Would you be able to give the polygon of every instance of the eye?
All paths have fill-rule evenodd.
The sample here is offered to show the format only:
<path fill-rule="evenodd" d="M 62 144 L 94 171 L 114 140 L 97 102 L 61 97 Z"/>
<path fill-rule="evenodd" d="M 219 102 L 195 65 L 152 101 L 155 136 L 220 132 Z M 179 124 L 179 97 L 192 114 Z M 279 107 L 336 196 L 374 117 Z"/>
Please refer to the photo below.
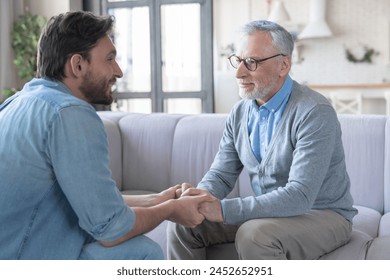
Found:
<path fill-rule="evenodd" d="M 110 61 L 115 61 L 116 59 L 116 54 L 112 52 L 106 56 L 107 61 L 112 62 Z"/>
<path fill-rule="evenodd" d="M 245 61 L 248 66 L 255 66 L 257 62 L 252 58 L 246 58 Z"/>

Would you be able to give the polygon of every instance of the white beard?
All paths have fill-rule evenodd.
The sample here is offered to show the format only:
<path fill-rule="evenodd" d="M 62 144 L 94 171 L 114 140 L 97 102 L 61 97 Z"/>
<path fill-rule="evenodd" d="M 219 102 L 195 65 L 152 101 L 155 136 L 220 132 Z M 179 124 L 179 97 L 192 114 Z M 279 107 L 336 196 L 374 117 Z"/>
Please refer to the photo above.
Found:
<path fill-rule="evenodd" d="M 240 87 L 239 88 L 239 96 L 244 99 L 251 99 L 249 100 L 257 99 L 264 100 L 270 95 L 272 90 L 274 89 L 277 82 L 278 81 L 273 81 L 272 83 L 260 90 L 258 87 L 255 87 L 253 91 L 247 91 L 244 89 Z"/>

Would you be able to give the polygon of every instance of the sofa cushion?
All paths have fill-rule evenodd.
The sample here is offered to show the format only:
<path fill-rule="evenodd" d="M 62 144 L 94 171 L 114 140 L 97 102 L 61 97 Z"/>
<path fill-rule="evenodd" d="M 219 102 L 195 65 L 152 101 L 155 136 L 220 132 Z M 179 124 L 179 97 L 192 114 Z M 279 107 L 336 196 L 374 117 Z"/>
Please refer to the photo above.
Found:
<path fill-rule="evenodd" d="M 385 135 L 385 148 L 384 153 L 385 159 L 385 163 L 384 170 L 387 172 L 384 172 L 384 185 L 385 183 L 384 192 L 384 212 L 386 213 L 390 213 L 390 171 L 389 173 L 390 167 L 390 117 L 388 117 L 387 120 L 385 130 L 386 130 Z"/>
<path fill-rule="evenodd" d="M 353 228 L 355 229 L 363 232 L 374 238 L 378 236 L 378 231 L 381 218 L 382 215 L 377 211 L 363 206 L 353 206 L 358 210 L 358 214 L 354 217 L 353 222 Z"/>
<path fill-rule="evenodd" d="M 222 136 L 227 115 L 221 114 L 201 114 L 203 115 L 188 116 L 181 118 L 177 124 L 174 139 L 172 154 L 171 177 L 171 184 L 187 182 L 195 186 L 198 184 L 210 167 L 218 150 L 220 140 Z M 238 196 L 237 186 L 228 197 Z"/>
<path fill-rule="evenodd" d="M 325 260 L 362 260 L 366 258 L 367 250 L 372 241 L 373 238 L 367 234 L 361 231 L 353 229 L 352 232 L 350 241 L 346 244 L 327 254 L 321 257 L 320 259 Z"/>
<path fill-rule="evenodd" d="M 379 237 L 373 240 L 373 241 L 369 247 L 368 250 L 366 259 L 369 260 L 390 260 L 390 249 L 389 251 L 390 245 L 390 236 L 382 236 L 384 237 Z"/>
<path fill-rule="evenodd" d="M 172 164 L 172 152 L 174 135 L 177 122 L 184 116 L 169 114 L 138 114 L 135 113 L 127 115 L 119 120 L 119 126 L 122 134 L 123 168 L 123 191 L 135 191 L 140 190 L 150 192 L 159 192 L 171 186 L 170 173 L 170 168 Z"/>
<path fill-rule="evenodd" d="M 122 147 L 121 134 L 117 122 L 109 118 L 101 117 L 103 123 L 107 134 L 109 146 L 109 166 L 111 170 L 112 174 L 112 178 L 114 179 L 119 190 L 122 190 Z"/>
<path fill-rule="evenodd" d="M 164 221 L 155 228 L 149 232 L 145 234 L 148 237 L 159 244 L 163 251 L 165 258 L 167 258 L 167 245 L 168 247 L 167 240 L 167 233 L 166 235 L 167 227 L 169 221 L 165 220 L 167 221 Z"/>
<path fill-rule="evenodd" d="M 390 236 L 390 213 L 385 213 L 387 214 L 383 215 L 380 222 L 378 236 Z M 390 248 L 389 249 L 390 251 Z"/>
<path fill-rule="evenodd" d="M 97 114 L 101 117 L 99 118 L 109 119 L 115 122 L 116 123 L 118 123 L 120 119 L 128 114 L 129 113 L 124 112 L 102 111 L 97 111 Z"/>
<path fill-rule="evenodd" d="M 367 207 L 374 209 L 383 214 L 384 208 L 383 192 L 384 186 L 384 158 L 385 132 L 386 116 L 372 115 L 338 115 L 342 130 L 342 137 L 346 160 L 347 169 L 351 182 L 351 193 L 354 199 L 354 204 Z"/>
<path fill-rule="evenodd" d="M 125 190 L 121 191 L 122 195 L 143 195 L 154 194 L 157 192 L 155 191 L 145 191 L 140 189 L 138 190 Z"/>

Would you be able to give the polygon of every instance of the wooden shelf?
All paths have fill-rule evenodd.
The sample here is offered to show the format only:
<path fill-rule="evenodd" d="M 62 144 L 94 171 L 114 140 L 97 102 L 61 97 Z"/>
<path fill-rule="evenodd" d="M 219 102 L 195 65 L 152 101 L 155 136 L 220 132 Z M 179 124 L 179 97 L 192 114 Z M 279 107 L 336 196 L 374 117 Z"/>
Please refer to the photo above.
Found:
<path fill-rule="evenodd" d="M 390 84 L 356 84 L 354 85 L 306 85 L 310 88 L 317 89 L 351 89 L 355 88 L 366 89 L 380 89 L 385 88 L 383 89 L 390 88 Z"/>

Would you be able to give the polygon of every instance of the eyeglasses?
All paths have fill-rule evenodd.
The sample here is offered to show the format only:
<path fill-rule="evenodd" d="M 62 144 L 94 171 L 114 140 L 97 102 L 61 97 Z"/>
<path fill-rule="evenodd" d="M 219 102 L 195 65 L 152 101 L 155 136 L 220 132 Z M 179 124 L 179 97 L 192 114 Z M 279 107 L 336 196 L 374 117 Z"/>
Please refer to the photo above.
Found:
<path fill-rule="evenodd" d="M 242 61 L 243 62 L 244 62 L 245 67 L 250 71 L 255 71 L 257 68 L 258 64 L 259 64 L 265 61 L 278 56 L 287 56 L 284 54 L 280 53 L 263 59 L 255 59 L 250 57 L 243 59 L 234 54 L 228 57 L 230 64 L 236 69 L 238 68 Z"/>

